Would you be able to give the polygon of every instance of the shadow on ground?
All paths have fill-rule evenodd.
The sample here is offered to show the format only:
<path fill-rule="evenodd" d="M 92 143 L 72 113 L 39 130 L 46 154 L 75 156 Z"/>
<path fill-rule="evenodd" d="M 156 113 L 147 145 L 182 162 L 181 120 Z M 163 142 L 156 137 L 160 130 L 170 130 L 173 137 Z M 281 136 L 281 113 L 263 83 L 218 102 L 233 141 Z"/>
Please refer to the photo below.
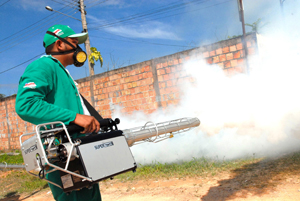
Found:
<path fill-rule="evenodd" d="M 24 198 L 20 199 L 21 196 L 19 195 L 17 191 L 10 192 L 5 195 L 4 198 L 0 199 L 0 201 L 19 201 L 24 200 L 40 192 L 42 190 L 39 190 L 35 191 L 29 195 L 25 196 Z M 47 184 L 41 189 L 44 189 L 48 187 L 48 184 Z"/>
<path fill-rule="evenodd" d="M 280 182 L 289 178 L 293 178 L 297 183 L 300 177 L 291 177 L 294 175 L 299 175 L 300 171 L 300 152 L 297 152 L 276 158 L 270 159 L 265 159 L 256 163 L 249 164 L 237 169 L 231 171 L 232 173 L 232 178 L 218 181 L 219 185 L 214 187 L 211 187 L 206 195 L 202 196 L 202 201 L 221 201 L 236 198 L 245 198 L 245 197 L 257 195 L 257 196 L 265 194 L 270 191 L 274 191 L 277 186 Z"/>

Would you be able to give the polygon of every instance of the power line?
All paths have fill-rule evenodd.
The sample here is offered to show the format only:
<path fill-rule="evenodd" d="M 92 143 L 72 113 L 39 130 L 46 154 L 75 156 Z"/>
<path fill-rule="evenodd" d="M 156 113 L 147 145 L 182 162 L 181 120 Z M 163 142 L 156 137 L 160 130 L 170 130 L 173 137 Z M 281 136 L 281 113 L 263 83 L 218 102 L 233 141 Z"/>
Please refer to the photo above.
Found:
<path fill-rule="evenodd" d="M 144 18 L 155 15 L 158 15 L 173 11 L 177 9 L 180 9 L 190 4 L 201 3 L 203 3 L 212 0 L 194 0 L 189 2 L 176 4 L 175 2 L 174 2 L 170 4 L 153 9 L 147 11 L 142 13 L 138 13 L 127 17 L 128 18 L 120 18 L 114 22 L 109 23 L 98 26 L 98 28 L 108 27 L 113 25 L 115 24 L 119 24 L 123 22 L 131 21 L 140 18 L 138 19 Z M 96 29 L 95 26 L 94 28 L 90 28 L 92 29 Z"/>
<path fill-rule="evenodd" d="M 108 34 L 113 35 L 120 37 L 132 40 L 130 41 L 126 40 L 114 39 L 102 37 L 98 36 L 90 35 L 89 36 L 97 38 L 101 38 L 109 40 L 114 40 L 118 41 L 131 42 L 142 43 L 146 43 L 154 45 L 166 46 L 181 47 L 187 47 L 191 48 L 192 47 L 192 48 L 196 46 L 185 46 L 180 45 L 166 44 L 158 43 L 150 42 L 142 40 L 134 39 L 118 35 L 110 33 Z M 104 30 L 103 32 L 105 32 Z M 107 31 L 106 33 L 108 33 Z"/>
<path fill-rule="evenodd" d="M 62 1 L 68 3 L 68 5 L 67 5 L 64 3 L 54 0 L 52 0 L 53 2 L 63 5 L 70 7 L 74 9 L 75 9 L 77 8 L 73 7 L 78 5 L 72 2 Z M 72 4 L 73 6 L 71 6 Z"/>
<path fill-rule="evenodd" d="M 0 5 L 0 7 L 9 2 L 11 0 L 9 0 Z"/>
<path fill-rule="evenodd" d="M 178 15 L 184 14 L 186 12 L 179 12 L 181 13 L 171 14 L 173 15 L 164 16 L 156 18 L 154 18 L 146 20 L 142 20 L 140 19 L 141 20 L 133 23 L 135 24 L 140 23 L 144 23 L 144 22 L 152 20 L 156 20 L 165 18 L 172 17 Z M 211 7 L 212 7 L 226 3 L 233 1 L 234 0 L 229 0 L 219 3 L 204 7 L 197 9 L 192 10 L 189 12 L 192 12 L 204 9 Z M 89 29 L 92 30 L 96 29 L 98 30 L 102 28 L 113 27 L 113 24 L 115 23 L 110 23 L 103 25 L 97 28 L 93 28 L 93 27 Z M 131 22 L 127 22 L 127 24 L 129 23 Z M 198 2 L 201 3 L 203 2 Z"/>
<path fill-rule="evenodd" d="M 94 7 L 98 5 L 106 2 L 110 0 L 105 0 L 103 1 L 102 1 L 93 5 L 92 5 L 88 7 L 85 8 L 90 8 Z M 89 3 L 85 5 L 91 4 Z M 100 0 L 95 0 L 98 1 Z M 94 0 L 93 2 L 95 2 Z M 92 2 L 91 1 L 91 3 L 92 3 Z"/>
<path fill-rule="evenodd" d="M 22 30 L 23 31 L 29 28 L 38 23 L 51 16 L 55 14 L 53 12 L 51 15 L 47 16 L 44 18 L 34 23 L 27 27 Z M 9 38 L 15 35 L 21 33 L 19 32 L 20 31 L 16 32 L 13 34 L 12 34 L 9 36 L 0 40 L 0 42 Z"/>
<path fill-rule="evenodd" d="M 19 34 L 23 34 L 23 32 L 36 24 L 37 24 L 42 21 L 46 19 L 47 18 L 51 17 L 51 16 L 56 14 L 57 13 L 53 13 L 36 22 L 28 26 L 21 30 L 16 32 L 13 34 L 12 34 L 9 36 L 0 40 L 0 42 L 9 38 L 10 38 L 15 35 Z M 4 43 L 0 44 L 0 46 L 3 44 L 7 43 L 5 41 Z M 15 36 L 13 39 L 16 38 Z M 62 10 L 61 8 L 60 10 Z M 40 24 L 39 26 L 41 26 Z"/>
<path fill-rule="evenodd" d="M 36 32 L 38 31 L 33 31 L 34 34 L 33 34 L 30 32 L 28 33 L 24 36 L 0 48 L 0 53 L 2 53 L 22 43 L 44 31 L 44 28 L 48 27 L 52 24 L 53 24 L 52 20 L 51 22 L 49 22 L 43 26 L 42 27 L 43 29 L 38 29 L 42 31 Z M 66 17 L 65 16 L 63 20 L 68 18 Z M 62 17 L 58 19 L 56 20 L 58 20 L 62 18 L 64 17 Z M 16 44 L 13 44 L 14 43 Z"/>
<path fill-rule="evenodd" d="M 0 40 L 0 42 L 8 39 L 12 37 L 14 38 L 10 39 L 10 40 L 6 42 L 2 42 L 2 44 L 0 44 L 0 46 L 4 44 L 9 42 L 12 43 L 13 43 L 12 39 L 18 38 L 19 37 L 14 35 L 16 35 L 18 34 L 23 36 L 23 32 L 24 32 L 28 33 L 28 31 L 25 31 L 30 28 L 32 29 L 30 29 L 29 33 L 30 32 L 31 31 L 35 32 L 35 30 L 33 29 L 36 29 L 43 25 L 44 25 L 44 23 L 36 26 L 35 28 L 31 28 L 32 26 L 33 26 L 44 20 L 45 20 L 50 17 L 56 14 L 57 13 L 53 13 L 40 20 L 26 27 L 21 30 L 18 31 L 13 34 L 12 34 L 9 36 Z M 58 10 L 60 11 L 66 8 L 67 6 L 67 5 L 62 8 Z M 14 37 L 12 36 L 15 36 L 16 37 Z"/>
<path fill-rule="evenodd" d="M 32 29 L 28 32 L 25 33 L 27 34 L 20 36 L 22 37 L 17 36 L 12 39 L 17 38 L 17 39 L 12 41 L 8 41 L 4 43 L 2 43 L 2 47 L 0 47 L 0 53 L 4 52 L 16 46 L 33 37 L 37 35 L 42 32 L 44 32 L 44 29 L 51 25 L 54 22 L 52 21 L 56 21 L 64 17 L 64 19 L 67 19 L 67 17 L 63 16 L 58 18 L 53 18 L 49 21 L 46 23 L 44 23 Z M 73 15 L 77 13 L 77 11 L 72 14 Z M 4 45 L 5 43 L 9 43 L 5 45 Z M 58 17 L 59 15 L 55 16 Z M 73 12 L 73 11 L 74 10 L 70 11 Z M 39 30 L 36 30 L 37 29 Z"/>
<path fill-rule="evenodd" d="M 18 67 L 36 58 L 46 53 L 42 53 L 38 55 L 37 55 L 30 59 L 24 62 L 13 67 L 8 69 L 1 72 L 0 73 L 1 74 L 2 74 L 8 71 Z"/>

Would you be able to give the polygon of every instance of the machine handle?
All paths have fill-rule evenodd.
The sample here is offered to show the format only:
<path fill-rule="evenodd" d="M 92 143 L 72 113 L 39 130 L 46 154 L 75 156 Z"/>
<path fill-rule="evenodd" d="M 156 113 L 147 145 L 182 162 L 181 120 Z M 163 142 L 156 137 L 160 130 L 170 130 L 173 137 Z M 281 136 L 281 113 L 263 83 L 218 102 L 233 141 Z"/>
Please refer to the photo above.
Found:
<path fill-rule="evenodd" d="M 107 130 L 107 128 L 112 128 L 112 126 L 115 126 L 120 123 L 120 121 L 117 117 L 115 120 L 113 120 L 110 118 L 106 118 L 104 119 L 97 119 L 97 120 L 100 124 L 100 128 L 103 130 Z M 71 122 L 71 124 L 66 126 L 67 129 L 70 134 L 82 131 L 84 130 L 84 128 L 76 124 L 72 124 Z"/>

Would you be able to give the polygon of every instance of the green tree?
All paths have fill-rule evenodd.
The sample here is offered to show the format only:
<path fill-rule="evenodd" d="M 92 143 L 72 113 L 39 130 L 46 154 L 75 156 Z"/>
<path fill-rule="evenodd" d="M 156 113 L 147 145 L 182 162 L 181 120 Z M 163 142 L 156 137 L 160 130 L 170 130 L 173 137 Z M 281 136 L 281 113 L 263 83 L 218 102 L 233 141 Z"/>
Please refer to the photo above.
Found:
<path fill-rule="evenodd" d="M 5 98 L 3 97 L 7 97 L 3 94 L 0 94 L 0 99 Z"/>
<path fill-rule="evenodd" d="M 91 53 L 88 57 L 89 61 L 94 65 L 96 61 L 98 61 L 99 59 L 102 68 L 103 64 L 103 59 L 100 52 L 98 51 L 97 50 L 95 47 L 91 47 L 91 49 L 90 47 Z"/>

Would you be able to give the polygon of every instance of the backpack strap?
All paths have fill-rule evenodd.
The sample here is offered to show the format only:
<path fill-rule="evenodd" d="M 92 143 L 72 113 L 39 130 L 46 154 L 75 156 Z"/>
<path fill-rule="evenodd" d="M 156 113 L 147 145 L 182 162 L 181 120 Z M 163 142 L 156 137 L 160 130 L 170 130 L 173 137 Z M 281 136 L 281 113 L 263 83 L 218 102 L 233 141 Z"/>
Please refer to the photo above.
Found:
<path fill-rule="evenodd" d="M 102 118 L 102 117 L 90 103 L 80 94 L 82 98 L 84 103 L 88 110 L 92 117 L 93 115 L 98 121 L 104 118 Z"/>

